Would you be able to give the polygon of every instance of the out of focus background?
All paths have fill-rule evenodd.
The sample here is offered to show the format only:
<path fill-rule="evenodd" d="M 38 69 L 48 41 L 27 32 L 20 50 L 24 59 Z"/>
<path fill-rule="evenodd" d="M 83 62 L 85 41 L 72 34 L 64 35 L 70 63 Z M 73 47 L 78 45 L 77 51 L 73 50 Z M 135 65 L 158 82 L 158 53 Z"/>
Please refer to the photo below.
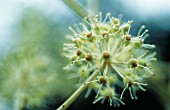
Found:
<path fill-rule="evenodd" d="M 121 107 L 116 108 L 110 107 L 107 102 L 103 104 L 98 103 L 94 105 L 92 103 L 96 93 L 92 93 L 89 98 L 84 99 L 84 92 L 67 110 L 113 110 L 111 109 L 120 110 L 147 110 L 151 109 L 156 110 L 170 110 L 170 0 L 0 0 L 0 110 L 54 110 L 62 104 L 67 98 L 72 93 L 76 90 L 76 81 L 69 79 L 67 73 L 62 69 L 68 62 L 62 55 L 62 48 L 65 41 L 65 35 L 70 34 L 68 27 L 81 22 L 83 17 L 90 15 L 92 16 L 100 12 L 102 12 L 104 16 L 108 12 L 110 12 L 112 16 L 117 17 L 121 14 L 123 15 L 122 21 L 134 20 L 131 30 L 132 35 L 136 35 L 142 24 L 143 26 L 144 24 L 149 31 L 150 37 L 145 41 L 158 46 L 156 47 L 158 61 L 154 64 L 156 76 L 148 81 L 149 85 L 146 92 L 138 92 L 139 99 L 135 101 L 128 98 L 125 101 L 126 105 Z"/>

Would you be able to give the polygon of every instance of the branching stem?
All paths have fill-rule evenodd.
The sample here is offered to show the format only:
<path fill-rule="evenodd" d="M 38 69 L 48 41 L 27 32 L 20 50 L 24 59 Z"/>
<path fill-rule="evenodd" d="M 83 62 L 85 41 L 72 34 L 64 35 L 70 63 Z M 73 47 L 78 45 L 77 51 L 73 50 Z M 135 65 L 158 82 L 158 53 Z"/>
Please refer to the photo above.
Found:
<path fill-rule="evenodd" d="M 96 71 L 94 71 L 90 77 L 75 91 L 61 106 L 57 109 L 55 110 L 64 110 L 68 108 L 77 98 L 88 86 L 89 83 L 85 83 L 93 80 L 97 77 L 99 73 L 96 69 Z"/>
<path fill-rule="evenodd" d="M 88 14 L 86 10 L 76 2 L 73 0 L 63 0 L 63 2 L 67 5 L 81 17 L 83 18 L 87 16 Z"/>

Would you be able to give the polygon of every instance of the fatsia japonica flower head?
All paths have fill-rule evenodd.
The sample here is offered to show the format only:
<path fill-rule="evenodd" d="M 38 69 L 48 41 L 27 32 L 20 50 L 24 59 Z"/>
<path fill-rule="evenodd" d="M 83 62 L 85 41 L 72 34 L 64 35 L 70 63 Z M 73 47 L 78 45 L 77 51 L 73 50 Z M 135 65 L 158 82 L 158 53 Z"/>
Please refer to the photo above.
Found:
<path fill-rule="evenodd" d="M 79 78 L 79 83 L 81 83 L 87 79 L 94 71 L 98 71 L 98 76 L 93 80 L 89 82 L 85 82 L 84 84 L 89 84 L 85 97 L 88 97 L 92 90 L 96 91 L 97 94 L 95 98 L 94 103 L 95 103 L 101 100 L 102 104 L 106 100 L 110 101 L 110 105 L 118 106 L 126 104 L 122 100 L 125 91 L 128 90 L 130 95 L 132 99 L 137 99 L 136 93 L 139 89 L 145 91 L 144 86 L 148 85 L 144 82 L 146 78 L 150 78 L 154 73 L 151 67 L 151 62 L 157 59 L 153 57 L 157 54 L 151 49 L 155 48 L 155 45 L 145 44 L 145 40 L 148 36 L 148 29 L 144 30 L 145 26 L 142 26 L 137 35 L 131 35 L 130 31 L 133 21 L 123 22 L 120 17 L 118 18 L 112 17 L 108 12 L 103 20 L 102 13 L 100 13 L 93 18 L 89 17 L 85 17 L 83 21 L 80 25 L 75 25 L 75 28 L 69 27 L 72 33 L 73 34 L 66 37 L 70 40 L 64 46 L 65 56 L 70 59 L 71 62 L 65 69 L 72 73 L 69 75 L 73 78 Z M 117 86 L 122 88 L 122 92 L 118 94 L 116 86 Z"/>

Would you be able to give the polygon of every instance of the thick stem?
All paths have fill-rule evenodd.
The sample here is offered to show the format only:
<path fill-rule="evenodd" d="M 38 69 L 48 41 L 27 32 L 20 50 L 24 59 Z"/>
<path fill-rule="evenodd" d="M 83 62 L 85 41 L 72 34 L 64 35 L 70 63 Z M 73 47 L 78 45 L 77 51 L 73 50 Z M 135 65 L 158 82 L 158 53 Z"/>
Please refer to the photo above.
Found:
<path fill-rule="evenodd" d="M 13 109 L 18 110 L 25 110 L 25 108 L 27 104 L 27 100 L 26 96 L 25 96 L 18 95 L 22 93 L 20 92 L 18 92 L 16 95 L 17 97 L 15 101 L 15 108 Z"/>
<path fill-rule="evenodd" d="M 64 0 L 62 1 L 66 4 L 73 10 L 81 17 L 83 18 L 87 16 L 88 15 L 87 11 L 83 9 L 83 7 L 78 4 L 78 3 L 73 0 Z"/>
<path fill-rule="evenodd" d="M 87 0 L 87 4 L 88 14 L 92 15 L 90 16 L 95 16 L 97 12 L 98 14 L 99 11 L 99 2 L 101 1 L 97 0 Z"/>
<path fill-rule="evenodd" d="M 98 76 L 98 71 L 96 71 L 98 70 L 94 71 L 90 77 L 85 81 L 86 82 L 82 84 L 69 98 L 57 109 L 55 110 L 64 110 L 68 108 L 77 98 L 88 86 L 88 83 L 85 83 L 93 80 Z"/>

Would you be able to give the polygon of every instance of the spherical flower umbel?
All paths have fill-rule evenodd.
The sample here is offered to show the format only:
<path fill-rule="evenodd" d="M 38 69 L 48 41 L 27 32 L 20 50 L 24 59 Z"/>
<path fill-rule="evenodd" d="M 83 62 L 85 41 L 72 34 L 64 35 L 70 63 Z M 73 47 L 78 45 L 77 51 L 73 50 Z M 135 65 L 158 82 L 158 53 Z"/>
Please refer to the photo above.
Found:
<path fill-rule="evenodd" d="M 92 89 L 97 93 L 94 103 L 98 102 L 100 100 L 104 101 L 106 99 L 110 101 L 110 105 L 114 104 L 116 106 L 120 106 L 120 104 L 125 104 L 121 100 L 123 97 L 125 90 L 129 89 L 129 92 L 132 99 L 137 99 L 136 91 L 140 89 L 145 91 L 144 86 L 148 85 L 144 82 L 146 78 L 150 78 L 154 73 L 151 67 L 152 61 L 156 60 L 155 55 L 157 54 L 151 50 L 155 48 L 155 45 L 145 44 L 145 40 L 148 36 L 148 30 L 144 30 L 145 26 L 142 26 L 137 35 L 138 36 L 131 35 L 130 32 L 132 21 L 125 22 L 121 21 L 121 17 L 117 18 L 111 16 L 108 12 L 103 20 L 101 12 L 93 18 L 89 17 L 85 17 L 83 21 L 79 26 L 75 24 L 75 28 L 69 27 L 69 28 L 73 34 L 66 37 L 69 39 L 69 43 L 64 44 L 64 51 L 65 56 L 69 58 L 71 62 L 65 69 L 73 70 L 76 74 L 72 75 L 78 76 L 81 79 L 87 79 L 87 77 L 91 75 L 94 71 L 98 71 L 98 76 L 93 80 L 83 84 L 90 84 L 86 96 L 87 97 Z M 121 93 L 116 92 L 116 86 L 123 87 Z M 84 71 L 86 70 L 86 75 L 82 75 L 78 73 L 80 69 Z"/>

